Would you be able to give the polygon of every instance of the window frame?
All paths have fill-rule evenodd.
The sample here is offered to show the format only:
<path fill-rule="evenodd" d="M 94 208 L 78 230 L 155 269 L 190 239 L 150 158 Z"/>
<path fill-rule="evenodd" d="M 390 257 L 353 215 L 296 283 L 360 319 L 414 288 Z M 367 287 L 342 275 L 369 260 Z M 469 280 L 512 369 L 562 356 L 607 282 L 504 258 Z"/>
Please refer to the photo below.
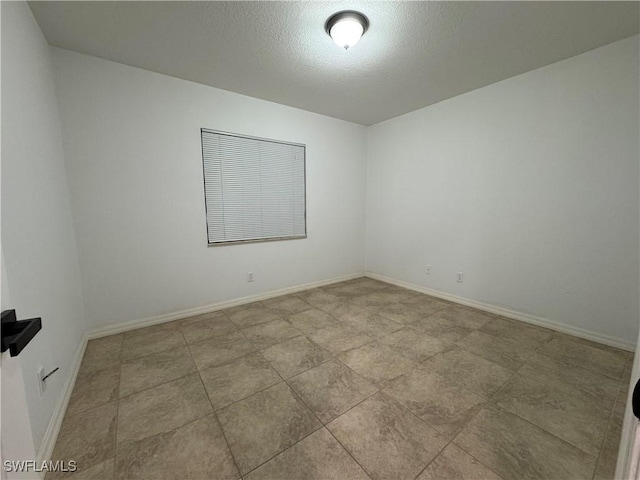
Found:
<path fill-rule="evenodd" d="M 204 128 L 200 128 L 201 152 L 201 160 L 202 162 L 205 215 L 207 247 L 216 247 L 245 244 L 271 242 L 276 241 L 305 239 L 308 237 L 307 220 L 307 180 L 306 157 L 306 144 L 299 143 L 241 134 L 219 130 Z M 241 240 L 233 240 L 214 242 L 209 242 L 209 229 L 208 206 L 206 188 L 205 154 L 204 150 L 203 133 L 208 133 L 228 136 L 292 146 L 302 147 L 303 151 L 303 177 L 304 199 L 304 234 L 300 235 L 277 237 L 260 238 Z"/>

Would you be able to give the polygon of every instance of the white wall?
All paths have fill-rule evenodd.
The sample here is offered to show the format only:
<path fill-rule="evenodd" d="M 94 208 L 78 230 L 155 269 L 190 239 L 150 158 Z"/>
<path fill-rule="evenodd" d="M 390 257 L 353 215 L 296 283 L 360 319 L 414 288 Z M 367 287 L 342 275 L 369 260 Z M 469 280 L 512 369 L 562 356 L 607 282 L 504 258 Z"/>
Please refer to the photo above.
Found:
<path fill-rule="evenodd" d="M 85 329 L 79 270 L 63 154 L 57 105 L 48 46 L 37 25 L 26 2 L 2 2 L 2 187 L 1 192 L 3 287 L 11 291 L 10 305 L 3 296 L 2 309 L 15 308 L 19 319 L 42 317 L 43 328 L 17 358 L 3 357 L 3 372 L 15 371 L 13 363 L 20 363 L 35 450 L 39 449 L 44 434 L 68 378 L 75 354 Z M 36 371 L 40 365 L 49 370 L 60 366 L 60 371 L 47 380 L 47 392 L 40 398 Z M 2 388 L 3 417 L 21 413 L 7 411 L 4 406 L 21 397 L 22 393 L 9 388 Z M 11 431 L 9 426 L 17 423 L 2 422 L 3 450 L 11 438 L 23 437 L 21 432 Z"/>
<path fill-rule="evenodd" d="M 638 326 L 639 147 L 638 40 L 636 36 L 436 104 L 371 127 L 368 132 L 368 154 L 366 270 L 405 282 L 528 314 L 632 343 L 636 341 Z M 464 271 L 464 283 L 455 283 L 455 272 Z M 425 275 L 425 265 L 432 264 L 433 274 Z"/>
<path fill-rule="evenodd" d="M 92 328 L 129 320 L 140 319 L 364 271 L 364 246 L 366 129 L 358 125 L 57 48 L 52 51 L 82 275 L 85 304 Z M 307 144 L 307 239 L 207 248 L 200 136 L 201 127 Z M 247 283 L 246 273 L 254 272 L 254 283 Z"/>

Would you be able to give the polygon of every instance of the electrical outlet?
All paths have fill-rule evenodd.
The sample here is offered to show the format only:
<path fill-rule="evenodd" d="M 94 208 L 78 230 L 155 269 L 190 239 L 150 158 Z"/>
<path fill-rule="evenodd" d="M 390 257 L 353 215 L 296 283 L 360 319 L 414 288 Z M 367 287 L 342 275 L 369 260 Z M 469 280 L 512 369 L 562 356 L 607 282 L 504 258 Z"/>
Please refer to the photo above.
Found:
<path fill-rule="evenodd" d="M 463 276 L 464 276 L 463 272 L 457 272 L 456 277 L 456 281 L 459 283 L 463 283 Z"/>
<path fill-rule="evenodd" d="M 46 388 L 46 381 L 44 380 L 45 374 L 44 367 L 39 367 L 37 371 L 37 374 L 39 389 L 40 396 L 43 396 L 45 392 Z"/>
<path fill-rule="evenodd" d="M 248 272 L 247 275 L 247 281 L 249 282 L 253 282 L 254 278 L 253 277 L 253 272 Z"/>
<path fill-rule="evenodd" d="M 425 273 L 428 275 L 432 274 L 431 273 L 431 267 L 432 269 L 431 265 L 427 265 L 425 269 Z"/>

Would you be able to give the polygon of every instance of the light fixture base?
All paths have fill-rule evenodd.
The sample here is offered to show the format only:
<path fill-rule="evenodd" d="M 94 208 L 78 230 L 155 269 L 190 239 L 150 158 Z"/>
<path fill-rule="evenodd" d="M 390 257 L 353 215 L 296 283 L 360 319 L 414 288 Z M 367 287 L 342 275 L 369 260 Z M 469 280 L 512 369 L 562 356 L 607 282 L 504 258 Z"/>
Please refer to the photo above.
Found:
<path fill-rule="evenodd" d="M 338 46 L 342 47 L 346 50 L 357 43 L 367 30 L 369 26 L 369 21 L 367 17 L 360 13 L 355 11 L 348 10 L 339 12 L 329 17 L 325 24 L 325 31 L 334 41 Z"/>
<path fill-rule="evenodd" d="M 346 19 L 353 19 L 362 24 L 363 28 L 363 35 L 367 30 L 369 26 L 369 21 L 367 17 L 363 14 L 359 12 L 350 10 L 344 10 L 336 13 L 328 18 L 325 24 L 325 30 L 328 35 L 331 36 L 330 33 L 332 27 L 341 20 Z"/>

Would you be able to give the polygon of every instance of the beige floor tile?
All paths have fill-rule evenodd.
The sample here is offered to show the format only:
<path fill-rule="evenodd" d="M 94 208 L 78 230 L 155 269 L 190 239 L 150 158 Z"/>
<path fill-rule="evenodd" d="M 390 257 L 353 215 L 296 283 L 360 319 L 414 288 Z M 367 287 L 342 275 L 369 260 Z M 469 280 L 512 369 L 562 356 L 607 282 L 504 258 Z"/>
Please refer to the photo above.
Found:
<path fill-rule="evenodd" d="M 600 449 L 611 410 L 603 409 L 601 405 L 576 391 L 568 394 L 568 389 L 559 389 L 552 383 L 540 380 L 536 377 L 527 377 L 517 372 L 503 387 L 493 400 L 500 407 L 538 426 L 586 452 L 593 455 L 597 455 Z"/>
<path fill-rule="evenodd" d="M 304 336 L 300 336 L 272 346 L 261 351 L 262 355 L 270 362 L 272 366 L 282 377 L 286 379 L 329 361 L 333 357 L 331 353 L 312 342 Z"/>
<path fill-rule="evenodd" d="M 392 348 L 399 353 L 418 363 L 423 362 L 430 358 L 434 355 L 447 349 L 451 343 L 418 331 L 406 327 L 379 339 L 380 342 Z"/>
<path fill-rule="evenodd" d="M 622 378 L 620 387 L 622 392 L 628 392 L 632 385 L 631 378 L 633 366 L 633 355 L 631 355 L 627 361 L 624 372 Z"/>
<path fill-rule="evenodd" d="M 571 338 L 568 335 L 557 335 L 539 349 L 539 352 L 564 363 L 581 367 L 586 368 L 600 374 L 609 376 L 613 378 L 620 379 L 624 372 L 626 362 L 628 358 L 628 352 L 600 346 L 586 340 Z"/>
<path fill-rule="evenodd" d="M 342 322 L 339 324 L 318 330 L 308 335 L 310 339 L 322 347 L 330 351 L 334 354 L 338 354 L 347 350 L 355 348 L 373 342 L 373 338 L 365 334 L 360 332 L 353 327 Z"/>
<path fill-rule="evenodd" d="M 120 398 L 169 381 L 174 380 L 196 371 L 196 367 L 186 346 L 181 346 L 171 350 L 168 350 L 123 362 L 121 366 L 120 375 Z"/>
<path fill-rule="evenodd" d="M 275 314 L 266 308 L 261 303 L 238 311 L 232 310 L 230 314 L 229 311 L 225 310 L 230 320 L 239 328 L 245 328 L 269 322 L 281 318 L 280 316 Z"/>
<path fill-rule="evenodd" d="M 280 316 L 285 317 L 313 308 L 311 305 L 294 295 L 288 295 L 286 296 L 273 298 L 262 302 L 267 309 L 273 313 Z"/>
<path fill-rule="evenodd" d="M 481 397 L 438 375 L 423 368 L 418 368 L 405 375 L 400 376 L 385 386 L 383 392 L 422 419 L 432 427 L 450 439 L 454 437 L 462 428 L 482 407 L 486 401 Z"/>
<path fill-rule="evenodd" d="M 307 371 L 290 379 L 287 383 L 303 400 L 323 423 L 327 423 L 368 397 L 374 394 L 378 390 L 375 386 L 338 361 L 332 360 L 320 366 Z"/>
<path fill-rule="evenodd" d="M 179 328 L 182 328 L 186 326 L 194 323 L 198 323 L 204 320 L 217 319 L 228 319 L 228 318 L 224 310 L 217 310 L 213 311 L 200 314 L 187 317 L 181 319 L 176 321 Z"/>
<path fill-rule="evenodd" d="M 372 315 L 367 315 L 360 318 L 352 318 L 344 319 L 343 321 L 360 331 L 374 338 L 379 338 L 387 335 L 404 328 L 403 324 L 376 314 Z"/>
<path fill-rule="evenodd" d="M 213 411 L 206 393 L 198 374 L 194 373 L 184 377 L 132 395 L 121 399 L 119 403 L 117 439 L 119 447 L 125 448 L 132 443 L 151 436 L 170 431 L 204 416 Z"/>
<path fill-rule="evenodd" d="M 456 342 L 458 346 L 466 350 L 511 370 L 515 371 L 523 365 L 525 361 L 533 355 L 536 350 L 528 347 L 520 341 L 511 338 L 494 336 L 480 331 L 473 331 L 472 333 Z"/>
<path fill-rule="evenodd" d="M 445 438 L 384 395 L 377 393 L 327 425 L 328 429 L 365 469 L 373 479 L 414 479 L 446 444 Z"/>
<path fill-rule="evenodd" d="M 124 335 L 120 334 L 92 340 L 88 342 L 81 365 L 79 372 L 79 376 L 98 370 L 113 366 L 119 365 L 121 361 L 121 354 Z"/>
<path fill-rule="evenodd" d="M 216 310 L 212 312 L 201 313 L 197 315 L 193 315 L 189 317 L 182 318 L 174 322 L 179 328 L 183 328 L 189 325 L 202 322 L 204 320 L 221 320 L 225 319 L 230 320 L 226 313 L 224 313 L 224 310 Z"/>
<path fill-rule="evenodd" d="M 470 329 L 478 329 L 495 318 L 495 316 L 486 312 L 471 308 L 458 305 L 453 305 L 439 311 L 435 314 L 457 326 Z"/>
<path fill-rule="evenodd" d="M 453 444 L 449 444 L 415 480 L 501 480 L 498 475 L 471 456 Z"/>
<path fill-rule="evenodd" d="M 235 480 L 239 478 L 239 474 L 218 423 L 213 415 L 209 415 L 171 431 L 148 437 L 124 448 L 118 447 L 117 466 L 117 478 L 126 479 L 190 479 L 197 480 L 214 477 L 221 480 Z"/>
<path fill-rule="evenodd" d="M 438 354 L 423 363 L 425 368 L 444 377 L 450 381 L 459 385 L 464 388 L 485 398 L 490 398 L 512 375 L 512 371 L 476 355 L 456 347 L 443 353 Z"/>
<path fill-rule="evenodd" d="M 600 457 L 598 462 L 593 476 L 593 480 L 614 480 L 617 462 L 617 450 L 614 455 L 605 455 Z"/>
<path fill-rule="evenodd" d="M 466 307 L 364 277 L 319 288 L 174 321 L 89 341 L 55 449 L 56 460 L 78 460 L 79 472 L 47 475 L 46 479 L 141 478 L 206 478 L 210 477 L 235 479 L 251 471 L 247 478 L 374 479 L 493 479 L 568 478 L 609 479 L 613 477 L 633 361 L 631 353 Z"/>
<path fill-rule="evenodd" d="M 558 389 L 569 389 L 569 394 L 577 389 L 585 396 L 600 404 L 603 409 L 610 410 L 614 405 L 620 381 L 584 368 L 557 361 L 548 356 L 537 353 L 531 357 L 519 371 L 524 376 L 537 378 L 543 382 L 552 383 Z"/>
<path fill-rule="evenodd" d="M 403 301 L 403 304 L 411 307 L 421 315 L 421 317 L 429 316 L 452 305 L 452 303 L 426 295 L 418 295 Z"/>
<path fill-rule="evenodd" d="M 357 284 L 346 284 L 342 284 L 334 285 L 330 285 L 322 288 L 327 292 L 332 294 L 340 296 L 346 299 L 364 295 L 370 293 L 370 290 L 361 286 Z"/>
<path fill-rule="evenodd" d="M 114 459 L 112 458 L 104 461 L 92 466 L 85 470 L 81 471 L 77 471 L 66 478 L 66 480 L 114 480 Z M 51 475 L 47 474 L 45 477 L 46 480 L 53 478 L 60 478 L 55 475 Z"/>
<path fill-rule="evenodd" d="M 236 326 L 221 312 L 214 312 L 210 314 L 201 315 L 182 320 L 181 329 L 187 343 L 191 344 L 213 337 L 231 333 L 236 331 Z"/>
<path fill-rule="evenodd" d="M 198 369 L 200 370 L 217 365 L 230 362 L 230 361 L 255 351 L 255 347 L 251 344 L 241 332 L 237 331 L 232 333 L 210 338 L 206 340 L 192 344 L 189 348 Z"/>
<path fill-rule="evenodd" d="M 594 480 L 610 480 L 614 479 L 622 430 L 622 417 L 616 419 L 612 419 L 607 430 L 605 438 L 597 463 L 594 475 Z"/>
<path fill-rule="evenodd" d="M 317 308 L 327 305 L 337 303 L 344 300 L 344 296 L 336 293 L 332 293 L 326 289 L 318 288 L 296 293 L 295 295 L 301 299 Z"/>
<path fill-rule="evenodd" d="M 362 277 L 355 279 L 344 282 L 341 284 L 357 285 L 358 287 L 368 291 L 370 293 L 376 291 L 383 290 L 388 288 L 392 285 L 371 278 L 365 277 Z"/>
<path fill-rule="evenodd" d="M 117 365 L 100 370 L 87 373 L 82 376 L 78 376 L 67 408 L 67 414 L 71 415 L 117 400 L 120 376 L 120 367 Z"/>
<path fill-rule="evenodd" d="M 373 292 L 363 296 L 355 297 L 348 301 L 356 305 L 374 307 L 383 307 L 389 304 L 398 303 L 408 300 L 413 297 L 413 293 L 406 290 L 401 289 L 394 291 L 390 288 L 384 290 Z"/>
<path fill-rule="evenodd" d="M 139 333 L 135 335 L 125 336 L 123 343 L 123 347 L 122 356 L 123 360 L 129 360 L 147 355 L 177 348 L 186 345 L 183 336 L 179 329 L 175 328 L 154 330 L 145 333 Z"/>
<path fill-rule="evenodd" d="M 384 290 L 387 292 L 398 293 L 402 293 L 407 299 L 414 298 L 424 297 L 425 294 L 396 285 L 388 284 L 388 288 Z"/>
<path fill-rule="evenodd" d="M 563 333 L 556 331 L 552 331 L 552 338 L 562 339 L 581 344 L 590 347 L 596 348 L 623 358 L 628 361 L 634 354 L 633 352 L 594 341 L 584 338 Z"/>
<path fill-rule="evenodd" d="M 262 301 L 255 301 L 257 302 L 246 303 L 232 307 L 221 310 L 229 318 L 233 315 L 239 312 L 252 309 L 260 308 L 264 308 L 264 305 Z"/>
<path fill-rule="evenodd" d="M 200 375 L 213 405 L 216 410 L 249 396 L 257 392 L 282 381 L 281 377 L 274 371 L 266 360 L 258 353 L 253 353 L 239 358 L 227 364 L 202 370 Z"/>
<path fill-rule="evenodd" d="M 357 373 L 375 384 L 390 380 L 409 371 L 418 365 L 385 345 L 376 342 L 342 353 L 338 358 Z"/>
<path fill-rule="evenodd" d="M 426 316 L 423 309 L 414 307 L 414 306 L 401 303 L 394 303 L 382 307 L 378 309 L 378 314 L 384 317 L 406 325 L 417 321 Z M 431 313 L 436 311 L 435 309 Z"/>
<path fill-rule="evenodd" d="M 310 411 L 285 383 L 281 383 L 229 406 L 217 412 L 224 433 L 240 470 L 243 475 L 255 468 L 319 428 L 321 424 Z"/>
<path fill-rule="evenodd" d="M 278 319 L 272 321 L 251 327 L 242 330 L 242 332 L 253 345 L 257 349 L 262 349 L 289 339 L 304 334 L 290 324 L 287 320 L 282 319 Z"/>
<path fill-rule="evenodd" d="M 326 429 L 322 428 L 302 440 L 255 470 L 245 477 L 246 480 L 283 480 L 288 479 L 323 480 L 338 479 L 353 480 L 368 480 L 369 478 L 362 469 Z"/>
<path fill-rule="evenodd" d="M 550 339 L 554 332 L 550 330 L 525 323 L 521 321 L 509 319 L 504 317 L 496 317 L 482 326 L 479 330 L 485 333 L 501 338 L 507 338 L 517 341 L 527 347 L 532 348 L 536 348 Z"/>
<path fill-rule="evenodd" d="M 140 335 L 147 335 L 158 332 L 162 331 L 175 330 L 179 328 L 181 320 L 176 321 L 163 322 L 153 325 L 146 327 L 138 328 L 124 332 L 123 335 L 125 339 L 130 337 L 134 337 Z"/>
<path fill-rule="evenodd" d="M 287 318 L 293 326 L 306 334 L 311 334 L 321 329 L 338 325 L 340 323 L 333 317 L 327 313 L 318 309 L 312 309 L 292 315 Z"/>
<path fill-rule="evenodd" d="M 409 325 L 408 328 L 424 333 L 450 344 L 463 338 L 473 332 L 472 329 L 463 327 L 452 320 L 444 316 L 439 311 L 434 314 L 423 318 Z"/>
<path fill-rule="evenodd" d="M 83 412 L 76 415 L 69 415 L 64 418 L 52 456 L 53 461 L 60 460 L 64 461 L 75 460 L 79 472 L 86 470 L 115 456 L 116 417 L 117 411 L 117 403 L 115 401 Z M 68 475 L 54 475 L 53 478 L 61 478 Z"/>
<path fill-rule="evenodd" d="M 620 390 L 614 407 L 612 416 L 612 420 L 622 423 L 625 414 L 627 402 L 631 400 L 628 397 L 630 393 Z"/>
<path fill-rule="evenodd" d="M 356 305 L 348 301 L 343 301 L 338 303 L 328 305 L 323 308 L 326 312 L 336 319 L 350 324 L 359 323 L 368 318 L 377 314 L 379 307 L 371 307 Z"/>
<path fill-rule="evenodd" d="M 512 414 L 494 407 L 488 407 L 479 413 L 462 431 L 453 442 L 505 479 L 587 479 L 591 477 L 595 463 L 595 457 L 587 454 L 543 430 Z"/>

